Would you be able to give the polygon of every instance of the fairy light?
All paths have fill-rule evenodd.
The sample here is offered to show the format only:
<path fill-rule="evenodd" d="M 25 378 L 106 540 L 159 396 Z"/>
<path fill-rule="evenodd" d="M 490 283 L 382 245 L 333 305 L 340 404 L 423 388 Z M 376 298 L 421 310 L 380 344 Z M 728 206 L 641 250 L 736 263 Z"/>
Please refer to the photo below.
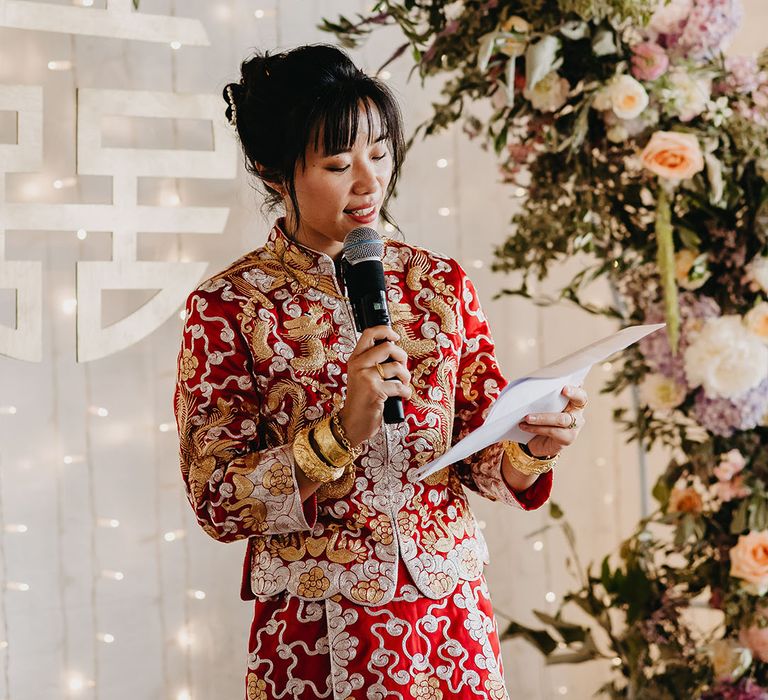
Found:
<path fill-rule="evenodd" d="M 97 523 L 99 527 L 114 529 L 118 528 L 120 525 L 119 519 L 109 518 L 98 518 Z"/>
<path fill-rule="evenodd" d="M 93 406 L 89 408 L 89 412 L 93 415 L 100 417 L 107 417 L 109 414 L 108 408 Z"/>
<path fill-rule="evenodd" d="M 178 691 L 176 696 L 176 700 L 192 700 L 191 692 L 187 689 L 182 689 Z"/>
<path fill-rule="evenodd" d="M 180 49 L 182 45 L 180 41 L 176 40 L 170 42 L 170 48 L 174 50 L 178 50 Z"/>
<path fill-rule="evenodd" d="M 97 633 L 97 639 L 106 644 L 110 644 L 115 642 L 115 638 L 112 634 L 108 633 Z"/>
<path fill-rule="evenodd" d="M 436 161 L 436 166 L 441 169 L 447 168 L 449 163 L 449 161 L 445 158 L 441 158 Z"/>
<path fill-rule="evenodd" d="M 6 585 L 7 590 L 11 591 L 26 592 L 30 590 L 30 585 L 24 582 L 15 582 L 9 581 Z"/>
<path fill-rule="evenodd" d="M 173 427 L 171 423 L 160 423 L 158 427 L 159 431 L 163 433 L 166 433 L 171 431 Z"/>
<path fill-rule="evenodd" d="M 547 602 L 551 603 L 555 602 L 556 598 L 556 594 L 554 592 L 550 591 L 546 593 L 545 598 Z"/>
<path fill-rule="evenodd" d="M 604 457 L 598 457 L 595 462 L 598 467 L 603 467 L 607 465 L 607 459 Z"/>
<path fill-rule="evenodd" d="M 179 313 L 179 317 L 182 321 L 186 320 L 186 316 L 187 314 L 186 310 L 182 309 Z"/>
<path fill-rule="evenodd" d="M 386 81 L 390 80 L 392 76 L 391 72 L 387 70 L 384 70 L 379 73 L 379 77 L 383 80 Z"/>
<path fill-rule="evenodd" d="M 206 594 L 204 591 L 200 590 L 193 590 L 189 592 L 190 597 L 191 597 L 196 600 L 203 600 L 206 598 Z"/>
<path fill-rule="evenodd" d="M 533 543 L 533 549 L 538 552 L 543 550 L 544 546 L 544 545 L 543 541 L 539 540 L 538 540 Z"/>
<path fill-rule="evenodd" d="M 101 573 L 102 577 L 118 581 L 122 581 L 125 577 L 123 572 L 119 571 L 109 570 L 103 570 Z"/>
<path fill-rule="evenodd" d="M 85 680 L 81 674 L 77 673 L 74 673 L 69 676 L 67 683 L 67 687 L 70 692 L 77 693 L 82 691 L 85 687 Z"/>
<path fill-rule="evenodd" d="M 525 196 L 527 192 L 526 188 L 521 187 L 519 187 L 515 189 L 514 193 L 516 197 L 521 198 Z"/>
<path fill-rule="evenodd" d="M 88 234 L 86 230 L 82 228 L 81 228 L 77 230 L 76 235 L 79 240 L 84 240 L 86 239 Z"/>
<path fill-rule="evenodd" d="M 615 657 L 611 660 L 611 664 L 615 667 L 618 667 L 622 665 L 622 661 L 620 657 Z"/>
<path fill-rule="evenodd" d="M 179 645 L 183 648 L 188 648 L 192 646 L 194 641 L 194 638 L 190 630 L 186 627 L 182 627 L 179 631 L 177 635 L 177 641 Z"/>
<path fill-rule="evenodd" d="M 558 687 L 557 692 L 561 695 L 565 695 L 569 692 L 567 686 L 562 686 Z"/>
<path fill-rule="evenodd" d="M 603 497 L 603 501 L 605 505 L 609 505 L 613 503 L 614 501 L 614 495 L 611 493 L 605 493 Z"/>
<path fill-rule="evenodd" d="M 0 406 L 0 415 L 15 415 L 17 412 L 17 407 L 10 405 L 8 406 Z"/>
<path fill-rule="evenodd" d="M 70 315 L 74 313 L 77 307 L 77 299 L 73 298 L 68 298 L 62 301 L 61 306 L 62 310 L 65 314 Z"/>
<path fill-rule="evenodd" d="M 52 184 L 53 188 L 59 190 L 65 188 L 72 187 L 77 184 L 77 179 L 73 177 L 66 177 L 68 178 L 58 179 L 54 180 Z"/>
<path fill-rule="evenodd" d="M 477 524 L 479 529 L 483 531 L 486 527 L 486 523 L 484 520 L 480 520 Z"/>
<path fill-rule="evenodd" d="M 480 259 L 476 259 L 471 262 L 472 267 L 476 269 L 480 269 L 484 267 L 484 261 Z"/>
<path fill-rule="evenodd" d="M 13 534 L 23 534 L 28 532 L 28 526 L 24 524 L 7 524 L 4 529 L 6 533 Z"/>
<path fill-rule="evenodd" d="M 163 538 L 166 542 L 173 542 L 179 539 L 182 539 L 185 535 L 185 531 L 180 529 L 176 529 L 178 530 L 170 531 L 164 533 Z"/>
<path fill-rule="evenodd" d="M 0 649 L 4 649 L 8 648 L 8 642 L 4 640 L 3 640 L 1 641 L 0 642 Z"/>
<path fill-rule="evenodd" d="M 438 214 L 441 216 L 445 217 L 450 216 L 451 212 L 450 208 L 446 207 L 442 207 L 438 209 Z"/>
<path fill-rule="evenodd" d="M 264 18 L 266 12 L 262 9 L 258 9 L 254 11 L 254 16 L 256 19 L 260 19 Z"/>
<path fill-rule="evenodd" d="M 72 62 L 68 60 L 54 60 L 48 62 L 47 66 L 49 70 L 54 71 L 66 71 L 72 69 Z"/>
<path fill-rule="evenodd" d="M 610 372 L 613 368 L 613 364 L 610 362 L 606 362 L 602 364 L 602 368 L 604 372 Z"/>

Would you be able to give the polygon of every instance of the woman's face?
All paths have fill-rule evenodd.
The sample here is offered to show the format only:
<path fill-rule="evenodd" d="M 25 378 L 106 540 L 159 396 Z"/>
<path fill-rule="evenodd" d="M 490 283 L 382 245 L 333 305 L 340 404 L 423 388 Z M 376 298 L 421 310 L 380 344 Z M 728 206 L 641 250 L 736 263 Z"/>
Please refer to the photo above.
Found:
<path fill-rule="evenodd" d="M 342 243 L 349 232 L 359 226 L 376 227 L 381 207 L 392 173 L 392 157 L 388 141 L 382 137 L 380 115 L 371 104 L 371 124 L 375 132 L 369 136 L 365 110 L 361 104 L 356 141 L 349 151 L 324 156 L 322 152 L 322 133 L 319 138 L 320 150 L 315 150 L 311 141 L 306 154 L 306 167 L 297 166 L 295 186 L 300 212 L 300 226 L 293 236 L 303 245 L 335 258 L 342 252 Z M 290 197 L 285 196 L 288 230 L 295 232 L 295 219 Z"/>

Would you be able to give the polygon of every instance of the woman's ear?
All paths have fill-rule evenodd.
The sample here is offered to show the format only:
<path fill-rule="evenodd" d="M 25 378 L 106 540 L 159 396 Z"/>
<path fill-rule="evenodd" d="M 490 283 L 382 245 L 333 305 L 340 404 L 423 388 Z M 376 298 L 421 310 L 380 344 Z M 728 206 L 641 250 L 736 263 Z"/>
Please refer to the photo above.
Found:
<path fill-rule="evenodd" d="M 281 182 L 271 179 L 267 175 L 267 169 L 263 166 L 257 163 L 255 165 L 258 174 L 262 181 L 269 185 L 270 188 L 278 192 L 282 197 L 286 197 L 287 190 Z"/>

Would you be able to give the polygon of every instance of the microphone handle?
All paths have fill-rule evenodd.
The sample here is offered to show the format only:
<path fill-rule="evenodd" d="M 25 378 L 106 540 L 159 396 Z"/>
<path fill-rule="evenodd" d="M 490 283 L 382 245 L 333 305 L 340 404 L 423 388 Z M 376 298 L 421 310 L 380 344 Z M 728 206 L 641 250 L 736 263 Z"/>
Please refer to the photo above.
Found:
<path fill-rule="evenodd" d="M 357 324 L 360 331 L 370 327 L 381 325 L 391 326 L 385 292 L 381 290 L 375 293 L 369 293 L 355 300 L 352 305 Z M 405 421 L 402 398 L 397 395 L 386 398 L 383 410 L 384 423 L 389 424 L 396 424 Z M 394 377 L 385 381 L 400 381 Z M 387 358 L 384 363 L 393 361 L 392 358 Z M 385 340 L 380 340 L 375 344 L 379 344 Z"/>

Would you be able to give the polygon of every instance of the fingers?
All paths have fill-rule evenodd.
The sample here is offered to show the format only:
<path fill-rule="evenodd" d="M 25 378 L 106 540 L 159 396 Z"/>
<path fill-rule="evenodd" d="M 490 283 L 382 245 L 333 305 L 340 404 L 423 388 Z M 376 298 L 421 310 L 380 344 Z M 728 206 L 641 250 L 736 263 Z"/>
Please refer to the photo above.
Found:
<path fill-rule="evenodd" d="M 586 406 L 588 399 L 587 393 L 582 386 L 565 386 L 561 393 L 569 399 L 569 406 L 578 409 L 582 409 Z"/>
<path fill-rule="evenodd" d="M 363 354 L 375 346 L 377 342 L 388 341 L 394 344 L 400 337 L 391 327 L 382 325 L 366 329 L 362 332 L 355 348 L 350 356 L 350 360 L 353 358 Z"/>

